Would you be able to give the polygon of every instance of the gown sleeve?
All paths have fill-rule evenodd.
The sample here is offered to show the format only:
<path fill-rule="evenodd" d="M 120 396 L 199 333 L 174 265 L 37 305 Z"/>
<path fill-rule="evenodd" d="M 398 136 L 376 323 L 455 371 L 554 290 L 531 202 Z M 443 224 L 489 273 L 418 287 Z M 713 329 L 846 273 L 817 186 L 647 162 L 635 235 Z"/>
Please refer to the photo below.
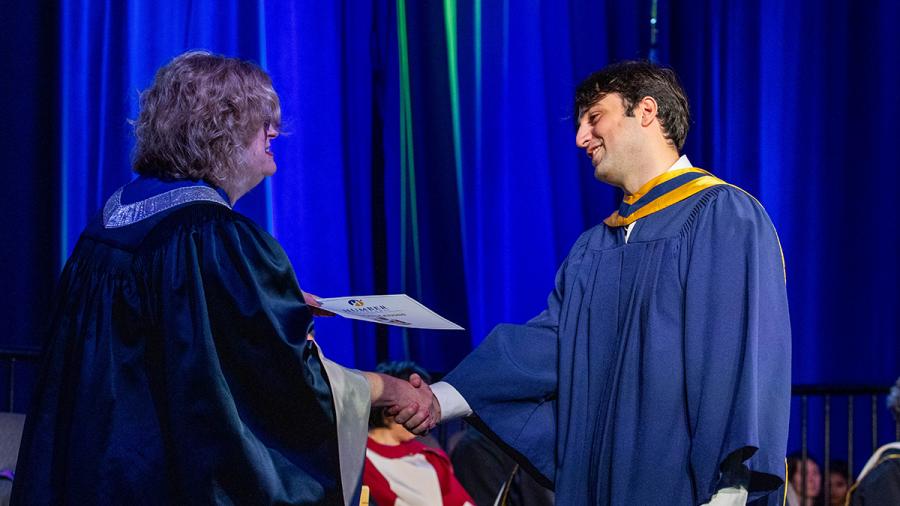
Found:
<path fill-rule="evenodd" d="M 681 269 L 685 293 L 684 364 L 688 422 L 691 440 L 690 462 L 696 496 L 704 503 L 720 488 L 733 485 L 739 474 L 749 475 L 749 502 L 775 500 L 780 504 L 781 494 L 769 494 L 782 486 L 788 429 L 791 378 L 790 371 L 791 338 L 783 259 L 775 229 L 760 204 L 739 189 L 723 187 L 714 191 L 707 205 L 698 207 L 684 239 Z"/>
<path fill-rule="evenodd" d="M 524 325 L 500 324 L 491 331 L 482 343 L 453 370 L 444 377 L 465 399 L 475 413 L 467 420 L 511 455 L 545 487 L 552 489 L 556 470 L 556 403 L 558 388 L 558 335 L 559 317 L 565 283 L 566 261 L 557 272 L 554 289 L 548 297 L 546 309 Z M 573 252 L 583 248 L 587 233 L 573 246 Z"/>
<path fill-rule="evenodd" d="M 159 295 L 145 297 L 157 303 L 148 312 L 156 319 L 150 327 L 158 330 L 147 353 L 156 373 L 151 379 L 167 450 L 181 496 L 191 503 L 228 501 L 236 503 L 301 503 L 310 502 L 346 503 L 345 495 L 355 493 L 341 489 L 338 441 L 339 426 L 333 395 L 337 396 L 315 343 L 306 338 L 314 325 L 289 260 L 275 240 L 250 221 L 228 211 L 219 211 L 220 216 L 191 216 L 189 210 L 156 228 L 177 227 L 158 247 L 150 247 L 147 270 L 155 275 L 148 279 L 146 289 Z M 368 388 L 364 380 L 352 382 L 357 390 L 365 389 L 366 397 L 356 396 L 368 411 Z M 364 440 L 364 425 L 358 429 Z"/>

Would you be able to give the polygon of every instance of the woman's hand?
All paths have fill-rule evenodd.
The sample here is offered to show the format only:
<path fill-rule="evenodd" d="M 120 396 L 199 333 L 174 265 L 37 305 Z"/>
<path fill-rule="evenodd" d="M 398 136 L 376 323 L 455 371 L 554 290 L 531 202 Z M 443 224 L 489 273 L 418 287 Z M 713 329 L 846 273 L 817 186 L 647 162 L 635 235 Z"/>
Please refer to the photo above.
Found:
<path fill-rule="evenodd" d="M 309 306 L 311 311 L 314 316 L 330 317 L 335 315 L 334 313 L 320 308 L 321 304 L 317 301 L 318 297 L 314 295 L 301 290 L 303 297 L 305 303 Z"/>

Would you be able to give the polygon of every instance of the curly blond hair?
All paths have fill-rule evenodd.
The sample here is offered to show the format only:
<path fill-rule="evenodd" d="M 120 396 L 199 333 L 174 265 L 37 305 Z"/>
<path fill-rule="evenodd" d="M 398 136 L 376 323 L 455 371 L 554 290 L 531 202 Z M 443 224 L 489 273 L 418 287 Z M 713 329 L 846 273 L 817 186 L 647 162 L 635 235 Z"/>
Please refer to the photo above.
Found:
<path fill-rule="evenodd" d="M 202 51 L 190 51 L 176 57 L 157 71 L 152 86 L 140 94 L 140 114 L 133 122 L 136 144 L 133 155 L 133 170 L 139 174 L 167 179 L 184 179 L 203 180 L 217 187 L 225 187 L 227 183 L 243 179 L 241 172 L 244 151 L 258 132 L 269 124 L 277 130 L 280 126 L 280 102 L 267 73 L 253 63 Z"/>

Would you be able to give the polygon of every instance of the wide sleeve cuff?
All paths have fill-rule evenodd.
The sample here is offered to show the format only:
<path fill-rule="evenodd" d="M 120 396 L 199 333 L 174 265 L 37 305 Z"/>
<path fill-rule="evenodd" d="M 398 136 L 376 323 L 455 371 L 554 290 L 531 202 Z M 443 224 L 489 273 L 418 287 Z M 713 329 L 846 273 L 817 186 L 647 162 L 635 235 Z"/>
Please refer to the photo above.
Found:
<path fill-rule="evenodd" d="M 362 471 L 364 462 L 370 404 L 370 387 L 364 375 L 358 371 L 343 367 L 325 358 L 320 351 L 320 356 L 332 389 L 336 418 L 342 487 L 346 504 L 352 504 L 360 487 Z"/>

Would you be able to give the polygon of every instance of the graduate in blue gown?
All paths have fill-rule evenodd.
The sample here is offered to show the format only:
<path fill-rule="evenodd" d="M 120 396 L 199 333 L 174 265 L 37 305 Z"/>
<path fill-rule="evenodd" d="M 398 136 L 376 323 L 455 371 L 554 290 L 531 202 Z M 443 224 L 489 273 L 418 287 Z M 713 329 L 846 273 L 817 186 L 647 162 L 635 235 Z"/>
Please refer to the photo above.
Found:
<path fill-rule="evenodd" d="M 14 504 L 356 504 L 364 456 L 369 405 L 400 405 L 425 429 L 432 425 L 427 412 L 414 407 L 431 400 L 431 393 L 390 377 L 346 369 L 325 359 L 313 339 L 313 312 L 285 254 L 273 237 L 231 207 L 236 200 L 276 170 L 271 142 L 277 136 L 280 119 L 279 101 L 267 74 L 249 62 L 192 51 L 176 58 L 158 72 L 153 86 L 141 96 L 141 114 L 135 123 L 136 143 L 134 166 L 140 177 L 114 193 L 84 231 L 62 273 L 57 294 L 48 307 L 49 320 L 44 361 L 23 436 L 12 497 Z"/>
<path fill-rule="evenodd" d="M 578 122 L 577 143 L 591 157 L 597 179 L 623 189 L 626 195 L 618 212 L 580 236 L 560 268 L 546 310 L 524 325 L 500 325 L 433 390 L 445 416 L 472 415 L 471 422 L 505 447 L 549 486 L 554 486 L 558 505 L 614 505 L 781 504 L 790 397 L 790 330 L 783 261 L 775 228 L 761 205 L 752 196 L 698 168 L 679 155 L 689 124 L 687 101 L 673 72 L 645 62 L 624 62 L 591 75 L 577 90 L 576 106 Z"/>

